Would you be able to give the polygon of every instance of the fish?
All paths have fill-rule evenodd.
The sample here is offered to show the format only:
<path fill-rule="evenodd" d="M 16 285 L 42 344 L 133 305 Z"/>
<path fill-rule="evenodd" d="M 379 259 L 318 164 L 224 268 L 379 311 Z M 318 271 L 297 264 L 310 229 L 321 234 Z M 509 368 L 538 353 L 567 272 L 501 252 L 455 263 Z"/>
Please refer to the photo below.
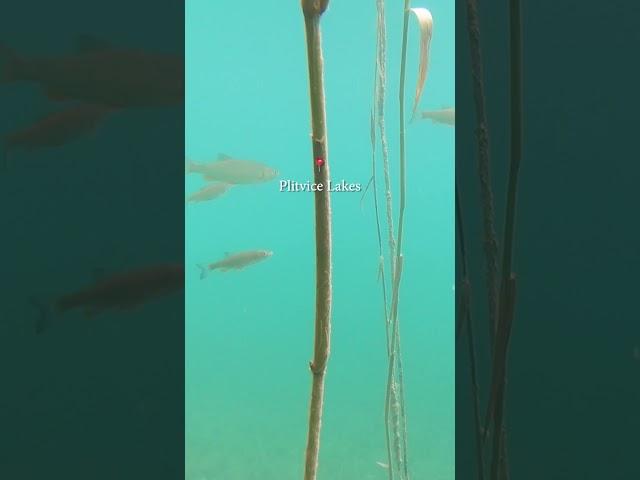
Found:
<path fill-rule="evenodd" d="M 273 255 L 273 251 L 261 250 L 255 250 L 236 253 L 234 254 L 226 253 L 224 258 L 221 260 L 207 265 L 199 264 L 197 265 L 201 272 L 200 277 L 202 279 L 206 278 L 209 272 L 215 270 L 220 270 L 224 272 L 230 270 L 239 270 L 249 265 L 265 260 Z"/>
<path fill-rule="evenodd" d="M 208 181 L 217 181 L 229 184 L 251 184 L 267 182 L 277 177 L 279 172 L 261 163 L 250 160 L 235 159 L 221 152 L 218 156 L 216 161 L 205 163 L 198 163 L 187 159 L 186 170 L 187 174 L 195 173 L 200 174 Z"/>
<path fill-rule="evenodd" d="M 45 57 L 27 57 L 19 55 L 6 46 L 0 44 L 0 83 L 7 84 L 21 82 L 37 83 L 51 100 L 78 100 L 83 102 L 123 108 L 177 105 L 184 103 L 184 56 L 178 55 L 153 53 L 140 50 L 116 48 L 98 39 L 85 35 L 76 39 L 76 51 L 65 55 Z"/>
<path fill-rule="evenodd" d="M 140 268 L 98 279 L 95 283 L 71 293 L 60 296 L 48 305 L 33 297 L 29 300 L 41 313 L 36 323 L 36 333 L 41 333 L 50 326 L 49 313 L 51 309 L 60 314 L 77 309 L 83 310 L 86 318 L 91 318 L 97 315 L 110 310 L 131 310 L 153 299 L 169 295 L 184 288 L 184 264 L 179 264 L 168 263 Z"/>
<path fill-rule="evenodd" d="M 205 186 L 199 190 L 192 194 L 187 198 L 187 203 L 194 203 L 206 201 L 214 199 L 219 197 L 225 194 L 232 186 L 231 184 L 219 183 L 213 183 Z"/>
<path fill-rule="evenodd" d="M 455 108 L 444 108 L 439 110 L 429 111 L 425 111 L 421 113 L 421 119 L 431 119 L 435 123 L 445 124 L 448 125 L 455 126 Z"/>
<path fill-rule="evenodd" d="M 28 126 L 8 134 L 4 138 L 3 144 L 5 159 L 11 150 L 22 149 L 30 150 L 38 148 L 59 147 L 94 132 L 101 121 L 115 109 L 99 105 L 85 104 L 80 104 L 48 115 Z"/>

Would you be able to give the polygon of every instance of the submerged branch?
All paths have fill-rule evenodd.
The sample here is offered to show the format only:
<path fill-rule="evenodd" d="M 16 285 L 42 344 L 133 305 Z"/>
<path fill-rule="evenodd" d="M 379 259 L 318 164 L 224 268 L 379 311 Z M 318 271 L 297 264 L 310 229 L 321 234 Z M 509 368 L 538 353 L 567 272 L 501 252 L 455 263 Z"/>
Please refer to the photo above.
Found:
<path fill-rule="evenodd" d="M 309 422 L 304 475 L 304 480 L 315 480 L 317 476 L 321 424 L 323 405 L 325 371 L 330 352 L 331 313 L 332 299 L 331 264 L 331 219 L 330 196 L 328 189 L 315 192 L 316 274 L 316 310 L 313 360 L 309 363 L 312 376 L 312 389 L 309 413 Z M 312 126 L 312 143 L 313 149 L 312 166 L 315 182 L 327 185 L 330 178 L 328 156 L 325 103 L 323 79 L 323 64 L 320 29 L 320 17 L 327 7 L 329 0 L 302 0 L 306 34 L 308 61 Z M 320 168 L 316 168 L 315 161 L 318 157 L 324 159 L 324 165 Z"/>

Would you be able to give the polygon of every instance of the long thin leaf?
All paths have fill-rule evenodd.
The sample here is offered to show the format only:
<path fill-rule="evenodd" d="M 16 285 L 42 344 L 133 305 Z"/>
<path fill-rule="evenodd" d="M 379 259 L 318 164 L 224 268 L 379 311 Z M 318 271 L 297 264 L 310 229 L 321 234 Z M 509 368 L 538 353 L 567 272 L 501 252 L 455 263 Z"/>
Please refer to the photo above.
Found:
<path fill-rule="evenodd" d="M 425 8 L 411 8 L 410 10 L 414 13 L 419 23 L 421 33 L 420 48 L 420 60 L 418 78 L 412 114 L 413 119 L 415 116 L 416 110 L 426 82 L 428 72 L 429 54 L 433 28 L 433 20 L 431 12 Z"/>

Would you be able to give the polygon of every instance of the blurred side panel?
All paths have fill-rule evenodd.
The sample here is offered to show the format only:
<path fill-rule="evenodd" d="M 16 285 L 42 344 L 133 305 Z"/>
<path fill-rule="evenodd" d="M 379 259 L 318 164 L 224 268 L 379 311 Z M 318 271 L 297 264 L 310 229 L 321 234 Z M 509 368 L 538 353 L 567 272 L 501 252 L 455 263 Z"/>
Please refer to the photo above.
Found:
<path fill-rule="evenodd" d="M 456 474 L 460 479 L 640 479 L 640 463 L 637 456 L 640 427 L 640 323 L 637 319 L 637 273 L 640 266 L 640 229 L 634 213 L 640 201 L 636 113 L 640 104 L 640 71 L 634 67 L 633 46 L 640 42 L 636 4 L 595 9 L 580 2 L 486 2 L 459 0 L 457 4 L 456 96 L 457 100 L 456 167 L 458 197 L 457 252 L 458 333 L 456 355 Z"/>
<path fill-rule="evenodd" d="M 43 3 L 29 0 L 4 4 L 0 18 L 0 130 L 3 157 L 0 175 L 0 230 L 2 237 L 2 284 L 0 298 L 0 478 L 135 479 L 176 479 L 184 476 L 184 8 L 183 2 L 116 2 L 89 4 L 72 0 Z"/>

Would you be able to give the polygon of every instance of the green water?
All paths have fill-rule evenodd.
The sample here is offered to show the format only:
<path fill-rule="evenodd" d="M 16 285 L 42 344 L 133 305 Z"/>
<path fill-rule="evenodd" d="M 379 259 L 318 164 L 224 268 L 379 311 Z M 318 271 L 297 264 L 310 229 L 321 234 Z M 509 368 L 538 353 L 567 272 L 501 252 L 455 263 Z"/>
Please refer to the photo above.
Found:
<path fill-rule="evenodd" d="M 308 369 L 313 343 L 315 252 L 313 194 L 280 192 L 277 180 L 265 184 L 233 187 L 225 196 L 210 202 L 186 206 L 186 476 L 188 480 L 302 479 L 311 378 Z M 186 1 L 186 156 L 198 161 L 213 160 L 219 152 L 263 162 L 279 170 L 280 178 L 303 182 L 312 179 L 307 66 L 303 19 L 298 1 L 243 2 L 192 0 Z M 407 124 L 407 204 L 404 247 L 405 262 L 399 314 L 401 326 L 411 479 L 445 480 L 454 478 L 454 128 L 426 122 Z M 386 462 L 384 411 L 387 365 L 381 291 L 377 281 L 378 249 L 372 192 L 360 208 L 361 193 L 333 193 L 334 299 L 331 357 L 328 365 L 319 475 L 324 480 L 385 479 L 388 473 L 375 462 Z M 372 98 L 376 16 L 375 1 L 335 1 L 322 18 L 329 150 L 332 179 L 367 184 L 371 169 L 369 118 Z M 418 5 L 429 9 L 435 18 L 429 75 L 421 103 L 422 110 L 454 106 L 454 3 L 440 0 Z M 403 2 L 387 2 L 388 64 L 387 123 L 396 209 L 398 204 L 398 84 Z M 217 261 L 227 252 L 258 249 L 273 250 L 273 257 L 240 271 L 213 272 L 203 281 L 195 264 Z M 407 112 L 411 105 L 417 75 L 419 46 L 417 22 L 411 18 L 407 70 Z M 186 176 L 188 194 L 204 184 L 197 175 Z"/>

